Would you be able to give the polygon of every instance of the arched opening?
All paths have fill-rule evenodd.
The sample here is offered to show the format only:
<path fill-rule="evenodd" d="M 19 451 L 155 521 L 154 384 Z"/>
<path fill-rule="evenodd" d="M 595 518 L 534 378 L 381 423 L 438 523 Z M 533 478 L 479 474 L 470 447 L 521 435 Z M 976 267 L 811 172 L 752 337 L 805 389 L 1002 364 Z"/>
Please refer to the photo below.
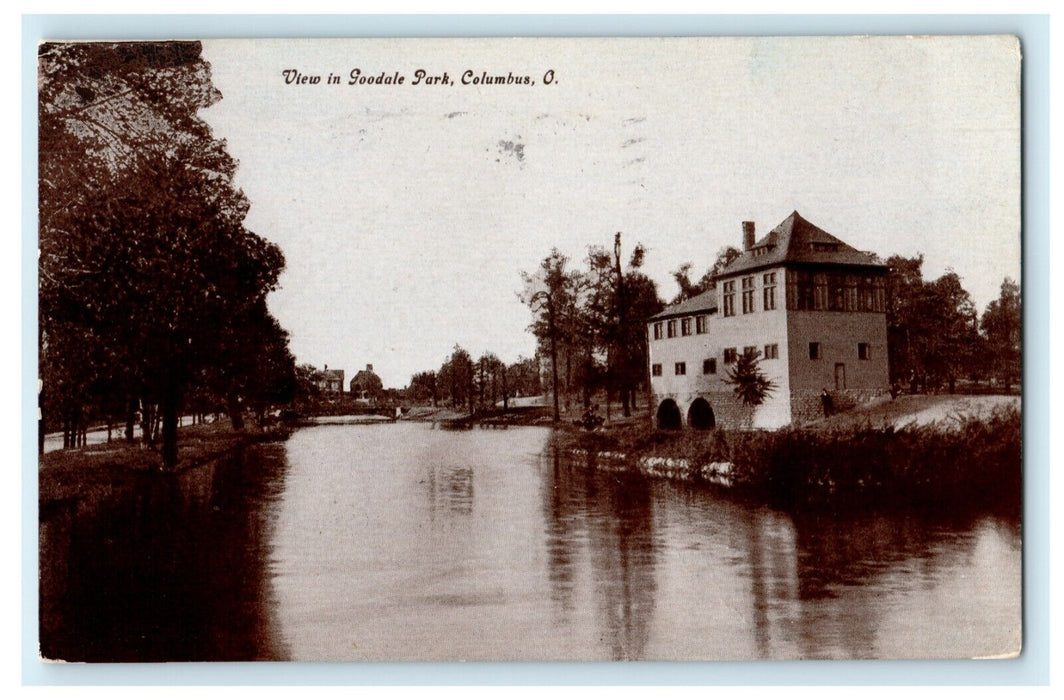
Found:
<path fill-rule="evenodd" d="M 665 430 L 678 430 L 682 428 L 682 415 L 676 403 L 671 399 L 665 399 L 659 406 L 657 413 L 657 428 Z"/>
<path fill-rule="evenodd" d="M 708 402 L 702 398 L 698 398 L 690 406 L 688 417 L 688 423 L 693 429 L 702 430 L 712 430 L 715 426 L 715 416 L 713 411 Z"/>

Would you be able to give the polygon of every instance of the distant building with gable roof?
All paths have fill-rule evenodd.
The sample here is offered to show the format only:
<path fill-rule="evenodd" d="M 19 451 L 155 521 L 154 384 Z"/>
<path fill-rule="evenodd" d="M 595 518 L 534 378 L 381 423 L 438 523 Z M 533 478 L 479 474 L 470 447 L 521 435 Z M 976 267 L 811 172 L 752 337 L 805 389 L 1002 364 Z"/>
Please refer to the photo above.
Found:
<path fill-rule="evenodd" d="M 774 428 L 824 415 L 825 392 L 833 402 L 861 402 L 889 389 L 886 320 L 886 266 L 871 253 L 861 252 L 804 219 L 795 211 L 760 240 L 755 240 L 754 222 L 743 222 L 743 253 L 715 276 L 713 289 L 668 307 L 648 320 L 648 351 L 654 420 L 659 427 L 708 429 L 716 426 Z M 746 406 L 736 397 L 733 386 L 726 381 L 729 370 L 741 354 L 757 354 L 761 371 L 776 387 L 760 406 Z"/>
<path fill-rule="evenodd" d="M 381 379 L 373 370 L 373 364 L 367 364 L 365 370 L 360 370 L 352 379 L 350 385 L 350 393 L 356 401 L 369 404 L 376 404 L 379 400 L 383 391 L 383 384 Z"/>
<path fill-rule="evenodd" d="M 343 390 L 345 374 L 344 370 L 331 370 L 325 365 L 318 383 L 321 390 L 327 394 L 342 394 Z"/>

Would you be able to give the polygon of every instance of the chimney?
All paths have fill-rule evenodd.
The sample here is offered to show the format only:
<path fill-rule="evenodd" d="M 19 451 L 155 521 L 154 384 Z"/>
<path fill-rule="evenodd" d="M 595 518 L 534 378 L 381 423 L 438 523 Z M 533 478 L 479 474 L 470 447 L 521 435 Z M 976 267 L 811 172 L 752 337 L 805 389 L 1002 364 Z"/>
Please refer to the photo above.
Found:
<path fill-rule="evenodd" d="M 366 367 L 366 371 L 369 372 L 373 372 L 373 365 L 371 364 L 367 364 Z"/>
<path fill-rule="evenodd" d="M 755 222 L 751 221 L 742 221 L 743 237 L 743 250 L 748 251 L 754 247 L 755 241 Z"/>

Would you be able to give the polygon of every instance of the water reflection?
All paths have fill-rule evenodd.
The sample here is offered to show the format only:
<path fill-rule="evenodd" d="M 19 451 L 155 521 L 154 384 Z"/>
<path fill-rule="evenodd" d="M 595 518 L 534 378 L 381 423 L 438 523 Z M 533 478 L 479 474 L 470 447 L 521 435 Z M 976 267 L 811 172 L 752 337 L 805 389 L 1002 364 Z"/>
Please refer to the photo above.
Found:
<path fill-rule="evenodd" d="M 116 490 L 49 506 L 41 514 L 41 635 L 46 656 L 76 660 L 294 659 L 299 660 L 559 660 L 964 657 L 1019 649 L 1021 558 L 1018 518 L 966 514 L 870 514 L 796 516 L 701 488 L 598 470 L 553 452 L 547 429 L 437 431 L 427 424 L 319 426 L 296 432 L 286 444 L 252 449 L 242 461 L 168 477 L 140 475 Z"/>
<path fill-rule="evenodd" d="M 570 623 L 573 610 L 574 563 L 579 559 L 576 549 L 586 537 L 602 641 L 611 660 L 627 660 L 643 658 L 648 633 L 648 622 L 652 619 L 656 585 L 654 577 L 656 545 L 653 526 L 653 506 L 648 489 L 640 477 L 614 476 L 605 478 L 586 468 L 575 468 L 554 452 L 550 458 L 552 472 L 544 482 L 543 496 L 547 520 L 548 577 L 552 602 L 558 611 L 557 620 L 564 625 Z"/>
<path fill-rule="evenodd" d="M 46 658 L 82 661 L 239 660 L 286 658 L 288 652 L 277 643 L 268 614 L 273 608 L 265 583 L 264 543 L 272 532 L 264 504 L 276 497 L 284 457 L 279 449 L 256 450 L 253 463 L 238 459 L 231 463 L 192 470 L 176 475 L 138 474 L 116 491 L 89 494 L 41 510 L 40 555 L 41 653 Z"/>

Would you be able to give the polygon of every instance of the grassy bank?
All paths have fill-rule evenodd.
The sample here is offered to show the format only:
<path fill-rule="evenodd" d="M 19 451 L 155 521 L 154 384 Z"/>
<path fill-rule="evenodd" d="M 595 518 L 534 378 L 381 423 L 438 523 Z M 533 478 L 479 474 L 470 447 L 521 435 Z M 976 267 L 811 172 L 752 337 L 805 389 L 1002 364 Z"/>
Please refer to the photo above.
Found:
<path fill-rule="evenodd" d="M 592 433 L 567 428 L 558 432 L 558 449 L 623 454 L 629 469 L 638 470 L 641 458 L 662 458 L 680 461 L 690 466 L 689 477 L 697 481 L 702 464 L 729 462 L 732 487 L 782 507 L 803 508 L 860 506 L 925 507 L 961 502 L 979 507 L 1019 507 L 1022 482 L 1021 442 L 1022 426 L 1019 409 L 1009 406 L 985 415 L 955 418 L 948 422 L 900 427 L 851 424 L 840 427 L 817 426 L 769 431 L 658 431 L 641 424 Z"/>
<path fill-rule="evenodd" d="M 143 474 L 163 471 L 161 455 L 157 449 L 147 449 L 139 442 L 131 444 L 120 439 L 113 442 L 77 449 L 58 450 L 44 454 L 39 459 L 39 502 L 42 508 L 50 503 L 90 497 L 96 491 L 111 491 L 129 483 Z M 185 427 L 179 431 L 177 472 L 220 459 L 253 442 L 276 437 L 272 434 L 248 431 L 233 431 L 227 420 L 212 424 Z"/>

